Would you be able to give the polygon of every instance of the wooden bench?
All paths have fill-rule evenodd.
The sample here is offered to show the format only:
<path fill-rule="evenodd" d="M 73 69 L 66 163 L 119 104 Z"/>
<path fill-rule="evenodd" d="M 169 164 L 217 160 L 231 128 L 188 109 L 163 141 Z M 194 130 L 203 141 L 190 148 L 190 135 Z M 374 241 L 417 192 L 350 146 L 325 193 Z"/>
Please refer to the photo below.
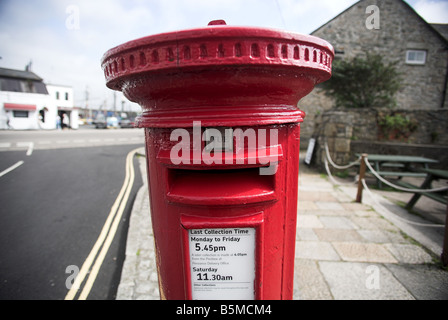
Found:
<path fill-rule="evenodd" d="M 416 193 L 416 195 L 425 196 L 443 204 L 447 204 L 448 198 L 441 193 L 425 192 L 421 192 L 423 193 Z M 420 187 L 414 185 L 403 181 L 397 181 L 396 184 L 409 189 L 420 189 Z M 417 201 L 415 201 L 412 205 L 410 200 L 409 202 L 406 206 L 406 208 L 410 209 L 414 206 Z"/>
<path fill-rule="evenodd" d="M 403 177 L 426 177 L 426 172 L 419 171 L 418 166 L 423 166 L 424 169 L 427 169 L 429 164 L 434 164 L 439 162 L 436 160 L 423 157 L 400 155 L 388 155 L 372 154 L 368 154 L 367 158 L 369 162 L 372 166 L 375 171 L 381 176 L 392 176 L 397 177 L 400 179 Z M 382 182 L 377 178 L 377 184 L 379 189 L 383 188 L 382 187 Z M 394 171 L 388 170 L 388 168 L 397 169 Z"/>
<path fill-rule="evenodd" d="M 417 190 L 426 189 L 432 189 L 432 182 L 435 180 L 444 179 L 448 179 L 448 171 L 444 170 L 430 169 L 421 169 L 426 175 L 425 180 L 421 186 L 416 186 L 410 183 L 402 181 L 395 182 L 399 185 L 405 188 L 412 189 L 419 189 Z M 443 204 L 447 204 L 448 202 L 447 191 L 443 191 L 441 192 L 423 192 L 415 193 L 406 206 L 406 208 L 411 209 L 416 203 L 422 195 L 434 200 Z"/>
<path fill-rule="evenodd" d="M 386 171 L 379 171 L 378 174 L 382 176 L 395 176 L 399 178 L 404 177 L 426 177 L 426 173 L 410 172 Z"/>

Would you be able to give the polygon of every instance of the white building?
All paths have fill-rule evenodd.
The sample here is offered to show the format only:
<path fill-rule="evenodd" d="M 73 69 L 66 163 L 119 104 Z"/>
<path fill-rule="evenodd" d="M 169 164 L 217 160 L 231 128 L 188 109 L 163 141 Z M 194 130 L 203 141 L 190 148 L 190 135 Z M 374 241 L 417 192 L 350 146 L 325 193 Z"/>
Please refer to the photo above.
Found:
<path fill-rule="evenodd" d="M 55 122 L 58 115 L 61 120 L 61 125 L 63 125 L 62 120 L 63 122 L 64 114 L 68 117 L 69 121 L 70 128 L 74 129 L 78 129 L 79 125 L 79 112 L 78 108 L 74 107 L 73 91 L 72 87 L 60 85 L 47 84 L 46 87 L 51 98 L 56 107 Z"/>
<path fill-rule="evenodd" d="M 61 116 L 65 113 L 69 116 L 71 129 L 78 129 L 78 110 L 73 107 L 73 90 L 71 87 L 50 85 L 46 86 L 42 79 L 34 73 L 28 70 L 17 70 L 0 68 L 0 129 L 24 130 L 49 129 L 57 129 L 57 116 Z"/>

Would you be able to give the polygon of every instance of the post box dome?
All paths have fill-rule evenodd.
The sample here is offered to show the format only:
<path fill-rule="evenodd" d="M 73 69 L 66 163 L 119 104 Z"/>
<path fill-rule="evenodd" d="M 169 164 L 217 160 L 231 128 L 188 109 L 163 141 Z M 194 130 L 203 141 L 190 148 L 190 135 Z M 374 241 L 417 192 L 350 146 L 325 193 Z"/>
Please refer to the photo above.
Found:
<path fill-rule="evenodd" d="M 111 49 L 103 55 L 102 64 L 107 86 L 111 89 L 123 92 L 127 98 L 141 105 L 143 109 L 143 115 L 138 122 L 140 126 L 156 126 L 162 121 L 165 125 L 172 120 L 172 126 L 181 126 L 187 119 L 192 120 L 204 106 L 208 109 L 219 108 L 222 114 L 224 108 L 229 108 L 228 115 L 235 114 L 234 107 L 245 114 L 256 113 L 278 113 L 277 122 L 289 122 L 289 115 L 296 118 L 304 113 L 297 110 L 297 102 L 311 91 L 315 85 L 330 78 L 334 51 L 331 45 L 325 41 L 316 37 L 267 28 L 227 26 L 222 19 L 210 23 L 208 27 L 152 35 L 128 42 Z M 150 120 L 157 115 L 158 121 Z"/>

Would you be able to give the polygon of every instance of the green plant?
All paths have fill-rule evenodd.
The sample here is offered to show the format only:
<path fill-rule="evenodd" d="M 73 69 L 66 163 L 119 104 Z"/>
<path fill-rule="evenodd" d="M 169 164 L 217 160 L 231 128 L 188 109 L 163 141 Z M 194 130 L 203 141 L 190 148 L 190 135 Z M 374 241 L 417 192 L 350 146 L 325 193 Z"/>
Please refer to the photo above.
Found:
<path fill-rule="evenodd" d="M 365 58 L 361 57 L 356 57 L 352 60 L 335 60 L 333 64 L 333 73 L 332 78 L 321 86 L 327 95 L 333 97 L 336 103 L 336 107 L 360 108 L 379 107 L 392 107 L 396 104 L 394 96 L 400 87 L 400 76 L 396 68 L 396 63 L 391 62 L 385 63 L 380 55 L 374 54 L 367 54 Z"/>
<path fill-rule="evenodd" d="M 394 114 L 390 115 L 386 115 L 380 118 L 378 122 L 380 128 L 380 132 L 383 139 L 390 140 L 407 140 L 412 133 L 416 130 L 418 126 L 416 121 L 412 120 L 407 117 L 400 114 Z"/>
<path fill-rule="evenodd" d="M 344 178 L 342 179 L 348 178 L 350 174 L 348 170 L 341 170 L 343 171 L 338 171 L 334 173 L 334 175 L 340 178 Z"/>

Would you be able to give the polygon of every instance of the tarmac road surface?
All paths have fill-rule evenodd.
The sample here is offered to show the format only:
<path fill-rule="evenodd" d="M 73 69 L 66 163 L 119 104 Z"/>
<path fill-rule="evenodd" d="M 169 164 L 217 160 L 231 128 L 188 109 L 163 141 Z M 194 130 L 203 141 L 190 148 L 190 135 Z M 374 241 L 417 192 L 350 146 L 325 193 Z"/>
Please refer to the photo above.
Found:
<path fill-rule="evenodd" d="M 95 132 L 16 132 L 0 132 L 0 149 L 15 150 L 0 152 L 0 224 L 2 228 L 0 235 L 0 299 L 64 299 L 76 270 L 80 269 L 95 244 L 125 180 L 126 157 L 131 150 L 142 146 L 143 132 L 138 130 L 133 134 L 131 130 L 103 131 L 110 134 L 96 138 L 92 136 Z M 134 166 L 136 171 L 135 180 L 131 187 L 123 213 L 115 234 L 87 299 L 114 299 L 121 273 L 129 214 L 137 191 L 142 184 L 141 177 L 138 166 Z M 79 146 L 88 144 L 88 139 L 101 139 L 92 147 L 85 147 L 55 148 L 63 145 L 59 140 L 75 141 L 85 139 L 84 143 L 78 142 Z M 119 131 L 123 131 L 127 140 L 118 141 L 119 135 L 113 136 Z M 33 142 L 34 149 L 24 145 L 26 141 Z M 49 141 L 47 150 L 42 149 L 43 141 Z M 7 149 L 5 143 L 11 143 Z M 135 156 L 132 163 L 137 163 Z"/>

